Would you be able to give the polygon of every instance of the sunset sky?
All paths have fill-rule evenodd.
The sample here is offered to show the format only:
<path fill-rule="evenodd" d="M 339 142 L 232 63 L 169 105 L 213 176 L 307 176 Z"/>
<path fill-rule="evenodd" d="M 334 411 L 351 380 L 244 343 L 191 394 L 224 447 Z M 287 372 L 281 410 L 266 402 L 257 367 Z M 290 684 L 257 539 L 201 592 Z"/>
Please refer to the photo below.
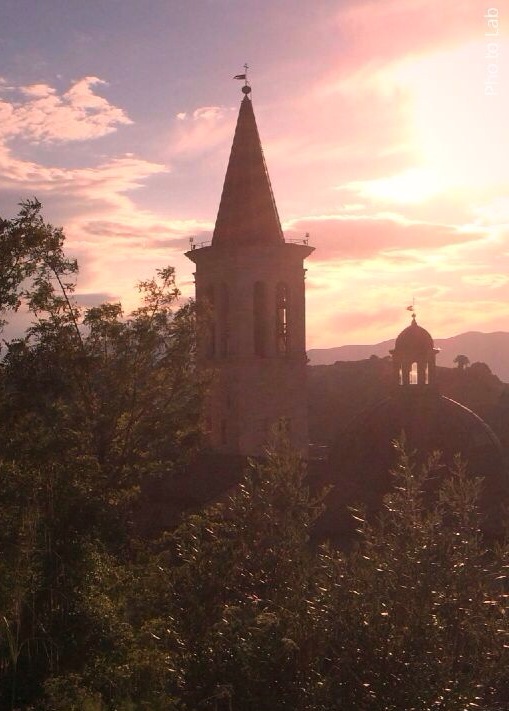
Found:
<path fill-rule="evenodd" d="M 43 203 L 45 219 L 66 229 L 68 254 L 80 263 L 79 298 L 86 306 L 105 300 L 121 300 L 127 310 L 137 305 L 135 283 L 152 275 L 159 266 L 174 265 L 183 296 L 193 296 L 192 265 L 183 255 L 192 235 L 198 243 L 211 238 L 241 97 L 241 83 L 231 79 L 248 62 L 254 108 L 283 228 L 288 239 L 309 234 L 315 250 L 307 265 L 307 324 L 309 348 L 378 342 L 395 336 L 409 321 L 406 308 L 414 298 L 419 321 L 438 339 L 469 330 L 509 330 L 509 5 L 470 0 L 0 0 L 0 216 L 14 217 L 19 200 L 35 195 Z"/>

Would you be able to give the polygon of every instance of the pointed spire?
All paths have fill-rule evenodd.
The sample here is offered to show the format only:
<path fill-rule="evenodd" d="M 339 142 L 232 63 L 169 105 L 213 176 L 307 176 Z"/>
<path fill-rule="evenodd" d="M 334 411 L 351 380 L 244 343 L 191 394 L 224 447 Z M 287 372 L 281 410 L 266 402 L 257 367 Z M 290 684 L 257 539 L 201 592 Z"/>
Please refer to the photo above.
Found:
<path fill-rule="evenodd" d="M 244 97 L 241 104 L 223 189 L 212 242 L 214 246 L 230 246 L 257 243 L 279 243 L 284 241 L 278 214 L 263 154 L 251 100 L 248 95 L 250 88 L 246 85 L 243 89 Z"/>

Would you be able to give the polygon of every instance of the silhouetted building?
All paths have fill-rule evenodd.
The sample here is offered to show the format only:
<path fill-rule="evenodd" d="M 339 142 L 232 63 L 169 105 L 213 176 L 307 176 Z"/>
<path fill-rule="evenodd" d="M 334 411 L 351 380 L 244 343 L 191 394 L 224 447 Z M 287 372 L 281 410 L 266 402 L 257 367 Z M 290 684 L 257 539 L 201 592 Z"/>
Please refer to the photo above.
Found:
<path fill-rule="evenodd" d="M 262 454 L 270 435 L 270 428 L 277 420 L 284 420 L 292 445 L 306 454 L 308 443 L 306 376 L 304 260 L 313 250 L 304 239 L 299 243 L 285 242 L 262 150 L 250 96 L 250 87 L 246 84 L 240 109 L 215 227 L 211 244 L 195 246 L 185 254 L 196 264 L 195 278 L 197 302 L 209 310 L 206 332 L 201 345 L 202 363 L 213 370 L 214 376 L 207 407 L 207 421 L 212 445 L 216 450 L 227 454 L 254 455 Z"/>
<path fill-rule="evenodd" d="M 401 386 L 413 385 L 435 387 L 436 375 L 436 354 L 440 351 L 434 348 L 434 342 L 429 332 L 417 325 L 415 313 L 413 314 L 411 325 L 403 330 L 396 339 L 394 349 L 390 351 L 394 368 L 395 384 Z"/>
<path fill-rule="evenodd" d="M 246 82 L 211 244 L 194 244 L 186 254 L 195 264 L 196 301 L 207 311 L 206 324 L 200 346 L 200 363 L 214 375 L 206 405 L 206 419 L 212 447 L 217 455 L 240 456 L 263 454 L 274 422 L 283 421 L 293 446 L 306 456 L 308 449 L 308 395 L 306 385 L 305 314 L 305 278 L 304 259 L 314 250 L 304 241 L 288 243 L 284 239 L 256 125 L 249 87 Z M 430 333 L 418 325 L 414 314 L 410 325 L 399 334 L 392 351 L 393 393 L 359 415 L 343 428 L 333 444 L 328 462 L 315 460 L 310 467 L 318 481 L 323 478 L 336 486 L 327 501 L 327 510 L 320 524 L 321 534 L 338 539 L 353 529 L 346 507 L 359 501 L 375 512 L 391 485 L 391 470 L 397 461 L 393 441 L 405 437 L 406 448 L 422 460 L 434 451 L 442 452 L 444 466 L 451 466 L 458 452 L 473 474 L 485 477 L 482 507 L 491 530 L 497 529 L 500 502 L 505 499 L 508 487 L 506 464 L 500 443 L 490 427 L 470 409 L 439 393 L 436 378 L 436 349 Z"/>
<path fill-rule="evenodd" d="M 351 421 L 339 434 L 331 450 L 329 480 L 337 486 L 328 501 L 328 510 L 322 522 L 323 534 L 351 529 L 351 524 L 344 512 L 342 522 L 338 522 L 337 513 L 340 507 L 362 501 L 372 511 L 377 510 L 384 495 L 391 486 L 391 470 L 396 465 L 397 455 L 393 441 L 404 439 L 407 452 L 414 452 L 417 462 L 422 462 L 433 452 L 441 451 L 443 465 L 453 467 L 456 454 L 460 454 L 470 473 L 484 478 L 481 502 L 487 530 L 499 531 L 500 504 L 507 496 L 509 482 L 503 450 L 497 437 L 488 425 L 470 409 L 439 393 L 435 375 L 435 361 L 437 350 L 429 333 L 417 324 L 414 314 L 411 324 L 397 338 L 392 354 L 394 373 L 393 394 L 369 408 Z"/>

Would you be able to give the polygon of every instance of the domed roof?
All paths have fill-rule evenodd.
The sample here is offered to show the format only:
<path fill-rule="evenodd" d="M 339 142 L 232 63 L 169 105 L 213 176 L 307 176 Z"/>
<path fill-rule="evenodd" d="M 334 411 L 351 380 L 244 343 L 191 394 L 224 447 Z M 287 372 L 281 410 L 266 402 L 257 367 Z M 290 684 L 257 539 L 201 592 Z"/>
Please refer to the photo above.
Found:
<path fill-rule="evenodd" d="M 396 339 L 394 350 L 398 352 L 402 351 L 417 352 L 426 352 L 434 349 L 434 342 L 429 332 L 417 324 L 415 314 L 412 317 L 412 323 L 400 333 Z"/>
<path fill-rule="evenodd" d="M 409 388 L 381 401 L 356 417 L 338 436 L 331 452 L 330 464 L 337 480 L 330 499 L 331 512 L 337 511 L 340 504 L 364 502 L 369 510 L 377 510 L 384 494 L 390 489 L 392 479 L 389 473 L 398 460 L 392 443 L 404 434 L 407 451 L 413 453 L 418 462 L 424 462 L 430 453 L 440 450 L 444 465 L 451 467 L 458 452 L 466 463 L 470 475 L 484 477 L 480 506 L 484 516 L 486 529 L 496 529 L 500 520 L 500 505 L 509 495 L 509 480 L 501 444 L 489 426 L 472 411 L 459 403 L 432 391 L 424 392 Z"/>

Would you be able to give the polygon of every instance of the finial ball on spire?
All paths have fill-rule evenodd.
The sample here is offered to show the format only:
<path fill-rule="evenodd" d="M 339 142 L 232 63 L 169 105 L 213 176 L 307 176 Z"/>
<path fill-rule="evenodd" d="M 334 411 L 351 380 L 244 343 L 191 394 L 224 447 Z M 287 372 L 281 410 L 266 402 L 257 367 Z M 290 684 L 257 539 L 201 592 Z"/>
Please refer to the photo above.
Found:
<path fill-rule="evenodd" d="M 242 87 L 242 92 L 246 95 L 248 95 L 250 92 L 251 94 L 251 87 L 248 85 L 246 85 Z"/>

